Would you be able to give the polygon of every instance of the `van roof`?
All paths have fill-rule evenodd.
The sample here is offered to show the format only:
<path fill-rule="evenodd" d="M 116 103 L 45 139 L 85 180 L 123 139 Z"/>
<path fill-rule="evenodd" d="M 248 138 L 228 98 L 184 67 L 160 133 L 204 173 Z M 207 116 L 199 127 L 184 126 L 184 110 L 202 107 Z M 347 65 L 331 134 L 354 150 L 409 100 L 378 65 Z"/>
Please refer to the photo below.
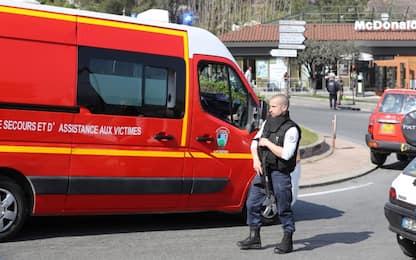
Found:
<path fill-rule="evenodd" d="M 186 31 L 188 35 L 189 57 L 192 58 L 194 54 L 198 54 L 223 57 L 227 58 L 235 62 L 234 58 L 222 42 L 214 35 L 208 31 L 200 28 L 172 23 L 165 23 L 139 20 L 132 17 L 96 12 L 52 6 L 18 2 L 19 1 L 8 1 L 0 0 L 0 5 L 5 6 L 13 7 L 43 11 L 70 15 L 82 17 L 87 17 L 138 24 L 177 30 Z"/>

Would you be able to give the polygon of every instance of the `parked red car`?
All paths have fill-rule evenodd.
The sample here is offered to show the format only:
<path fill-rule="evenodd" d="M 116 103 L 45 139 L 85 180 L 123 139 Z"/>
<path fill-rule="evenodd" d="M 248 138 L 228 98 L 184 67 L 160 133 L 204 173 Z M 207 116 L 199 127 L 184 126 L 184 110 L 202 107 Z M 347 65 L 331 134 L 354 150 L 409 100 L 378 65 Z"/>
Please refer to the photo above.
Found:
<path fill-rule="evenodd" d="M 416 109 L 416 90 L 402 89 L 386 89 L 369 119 L 368 132 L 366 135 L 366 142 L 370 149 L 371 162 L 379 166 L 383 165 L 388 155 L 395 152 L 399 161 L 405 161 L 416 156 L 416 147 L 407 143 L 402 132 L 402 122 L 405 114 Z"/>

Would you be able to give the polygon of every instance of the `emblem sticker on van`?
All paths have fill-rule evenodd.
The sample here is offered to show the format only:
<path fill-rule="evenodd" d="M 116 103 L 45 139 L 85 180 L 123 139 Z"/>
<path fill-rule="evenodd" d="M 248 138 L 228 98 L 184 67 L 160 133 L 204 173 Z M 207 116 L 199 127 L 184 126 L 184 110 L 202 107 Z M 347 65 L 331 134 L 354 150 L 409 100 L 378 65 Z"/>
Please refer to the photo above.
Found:
<path fill-rule="evenodd" d="M 220 149 L 224 149 L 224 148 L 227 144 L 230 132 L 228 128 L 224 127 L 221 127 L 216 130 L 216 134 L 217 144 Z"/>

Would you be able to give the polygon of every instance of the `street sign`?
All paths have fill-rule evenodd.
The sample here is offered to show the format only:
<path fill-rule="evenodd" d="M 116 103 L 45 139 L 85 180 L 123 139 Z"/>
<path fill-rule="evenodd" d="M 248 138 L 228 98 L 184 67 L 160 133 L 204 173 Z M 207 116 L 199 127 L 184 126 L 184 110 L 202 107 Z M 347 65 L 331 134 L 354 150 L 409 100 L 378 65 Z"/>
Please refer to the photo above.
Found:
<path fill-rule="evenodd" d="M 270 55 L 274 57 L 297 57 L 297 50 L 285 49 L 273 49 L 270 51 Z"/>
<path fill-rule="evenodd" d="M 301 44 L 304 42 L 305 38 L 303 34 L 304 33 L 280 33 L 279 42 L 279 43 L 288 44 Z"/>
<path fill-rule="evenodd" d="M 305 45 L 302 43 L 306 40 L 304 35 L 306 22 L 298 20 L 279 20 L 279 49 L 294 50 L 301 50 L 305 49 Z M 295 56 L 288 56 L 291 57 L 297 57 Z M 293 55 L 293 52 L 290 54 Z M 283 54 L 290 55 L 285 53 Z"/>
<path fill-rule="evenodd" d="M 279 44 L 279 48 L 282 49 L 290 49 L 301 50 L 305 49 L 305 45 L 299 44 Z"/>
<path fill-rule="evenodd" d="M 280 20 L 279 23 L 279 25 L 297 25 L 302 26 L 306 25 L 306 22 L 305 21 L 297 20 Z"/>
<path fill-rule="evenodd" d="M 279 32 L 282 33 L 301 33 L 305 32 L 305 28 L 304 26 L 290 25 L 280 25 L 279 28 Z"/>

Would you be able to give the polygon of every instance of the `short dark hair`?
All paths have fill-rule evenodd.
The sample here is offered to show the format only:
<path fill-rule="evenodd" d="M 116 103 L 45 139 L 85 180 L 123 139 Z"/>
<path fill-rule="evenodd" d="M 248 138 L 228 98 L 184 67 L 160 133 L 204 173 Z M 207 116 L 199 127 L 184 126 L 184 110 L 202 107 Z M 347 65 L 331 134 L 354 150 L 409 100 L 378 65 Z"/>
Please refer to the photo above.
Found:
<path fill-rule="evenodd" d="M 288 96 L 284 94 L 277 94 L 273 96 L 268 100 L 270 100 L 278 98 L 282 101 L 281 102 L 282 105 L 286 105 L 289 110 L 289 106 L 290 104 Z"/>

